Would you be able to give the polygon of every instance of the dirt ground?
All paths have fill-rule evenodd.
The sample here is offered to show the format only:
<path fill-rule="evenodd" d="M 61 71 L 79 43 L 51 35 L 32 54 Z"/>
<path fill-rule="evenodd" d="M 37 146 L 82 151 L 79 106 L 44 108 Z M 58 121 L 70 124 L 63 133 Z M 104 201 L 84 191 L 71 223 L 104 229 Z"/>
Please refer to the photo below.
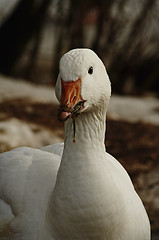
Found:
<path fill-rule="evenodd" d="M 108 118 L 107 122 L 106 145 L 107 151 L 119 160 L 126 169 L 130 175 L 137 190 L 140 193 L 141 187 L 138 181 L 140 175 L 144 176 L 152 170 L 159 168 L 159 127 L 149 124 L 144 124 L 140 122 L 134 123 L 129 123 L 125 121 L 116 121 Z M 4 121 L 10 118 L 14 117 L 28 123 L 34 123 L 38 124 L 41 128 L 46 127 L 51 131 L 54 131 L 54 129 L 63 129 L 63 123 L 59 122 L 57 118 L 57 106 L 50 103 L 46 103 L 44 104 L 40 103 L 32 102 L 28 99 L 13 99 L 6 101 L 0 103 L 0 121 Z M 159 218 L 154 211 L 151 215 L 151 209 L 145 199 L 143 199 L 145 203 L 146 207 L 150 212 L 150 216 L 153 229 L 155 232 L 159 232 L 157 221 L 159 222 Z M 10 147 L 2 142 L 0 142 L 0 151 L 6 151 L 10 149 Z M 63 132 L 60 137 L 63 138 Z"/>

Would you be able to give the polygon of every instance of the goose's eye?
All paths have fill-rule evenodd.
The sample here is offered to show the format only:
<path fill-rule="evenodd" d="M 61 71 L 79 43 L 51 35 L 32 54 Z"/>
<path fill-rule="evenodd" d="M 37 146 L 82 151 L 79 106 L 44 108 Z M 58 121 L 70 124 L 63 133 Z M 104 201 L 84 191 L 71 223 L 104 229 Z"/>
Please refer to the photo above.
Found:
<path fill-rule="evenodd" d="M 92 74 L 93 72 L 93 67 L 90 67 L 88 71 L 89 74 Z"/>

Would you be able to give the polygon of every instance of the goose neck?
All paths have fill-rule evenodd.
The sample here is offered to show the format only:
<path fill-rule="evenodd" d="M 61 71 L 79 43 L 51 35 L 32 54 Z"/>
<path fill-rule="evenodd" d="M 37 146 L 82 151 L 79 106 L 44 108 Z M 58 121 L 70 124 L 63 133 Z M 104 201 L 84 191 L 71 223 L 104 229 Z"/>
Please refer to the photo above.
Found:
<path fill-rule="evenodd" d="M 101 111 L 96 110 L 98 111 L 92 112 L 83 113 L 80 115 L 75 119 L 74 120 L 70 119 L 65 123 L 65 148 L 69 147 L 70 148 L 78 148 L 80 145 L 83 149 L 82 150 L 90 148 L 96 149 L 97 148 L 101 148 L 105 151 L 104 141 L 105 139 L 106 117 L 106 113 L 104 113 L 100 110 Z"/>

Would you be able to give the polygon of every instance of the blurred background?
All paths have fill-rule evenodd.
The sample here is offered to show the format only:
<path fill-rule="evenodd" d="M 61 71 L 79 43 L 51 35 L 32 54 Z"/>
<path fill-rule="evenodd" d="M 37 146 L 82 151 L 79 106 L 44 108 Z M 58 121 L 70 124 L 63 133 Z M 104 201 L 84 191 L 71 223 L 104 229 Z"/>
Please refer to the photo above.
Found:
<path fill-rule="evenodd" d="M 153 237 L 154 240 L 159 239 L 159 124 L 159 17 L 159 0 L 80 0 L 0 0 L 0 7 L 0 153 L 15 147 L 25 145 L 33 147 L 39 147 L 56 142 L 63 141 L 63 126 L 56 118 L 58 104 L 53 92 L 57 77 L 59 60 L 63 53 L 71 49 L 83 47 L 90 48 L 95 51 L 105 64 L 112 83 L 112 96 L 108 113 L 106 146 L 108 151 L 118 159 L 125 167 L 133 180 L 134 184 L 146 207 L 151 221 Z"/>
<path fill-rule="evenodd" d="M 87 47 L 92 49 L 102 58 L 105 63 L 112 82 L 113 92 L 130 94 L 153 90 L 158 93 L 159 89 L 159 83 L 158 79 L 159 75 L 158 67 L 159 61 L 159 49 L 158 45 L 159 39 L 159 31 L 158 27 L 159 21 L 159 0 L 114 0 L 110 1 L 106 0 L 81 0 L 80 2 L 77 0 L 1 0 L 0 7 L 0 72 L 5 74 L 23 78 L 40 83 L 48 83 L 51 79 L 54 84 L 58 70 L 58 61 L 62 54 L 70 49 L 78 47 Z"/>

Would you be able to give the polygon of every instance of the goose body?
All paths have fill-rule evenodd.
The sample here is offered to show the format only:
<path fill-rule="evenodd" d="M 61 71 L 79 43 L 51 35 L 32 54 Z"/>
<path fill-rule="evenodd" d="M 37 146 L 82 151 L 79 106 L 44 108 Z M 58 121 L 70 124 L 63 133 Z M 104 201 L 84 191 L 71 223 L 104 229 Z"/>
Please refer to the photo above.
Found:
<path fill-rule="evenodd" d="M 150 226 L 146 211 L 139 197 L 134 189 L 133 185 L 127 173 L 118 161 L 105 151 L 104 144 L 106 113 L 111 92 L 110 82 L 103 64 L 94 52 L 88 49 L 75 49 L 65 54 L 60 61 L 60 70 L 56 86 L 56 93 L 57 97 L 60 102 L 60 107 L 58 115 L 61 120 L 65 121 L 65 139 L 64 144 L 56 144 L 45 147 L 39 150 L 25 147 L 15 149 L 0 155 L 0 239 L 31 240 L 133 240 L 150 240 Z"/>

